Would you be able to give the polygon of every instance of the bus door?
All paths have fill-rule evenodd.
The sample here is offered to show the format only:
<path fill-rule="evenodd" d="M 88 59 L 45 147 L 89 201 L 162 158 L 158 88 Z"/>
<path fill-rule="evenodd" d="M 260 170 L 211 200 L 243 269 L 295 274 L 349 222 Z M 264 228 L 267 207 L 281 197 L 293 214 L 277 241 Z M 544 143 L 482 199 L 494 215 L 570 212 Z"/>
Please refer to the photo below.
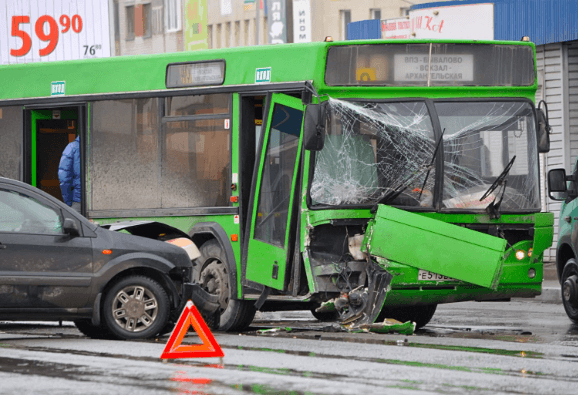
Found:
<path fill-rule="evenodd" d="M 299 195 L 296 191 L 298 183 L 297 176 L 301 154 L 301 134 L 305 107 L 299 99 L 283 94 L 272 94 L 264 124 L 259 170 L 255 175 L 256 179 L 252 205 L 252 210 L 249 214 L 250 222 L 250 237 L 243 242 L 248 243 L 246 262 L 246 279 L 279 290 L 284 290 L 286 284 L 285 277 L 291 267 L 287 267 L 290 257 L 290 249 L 293 244 L 290 229 L 295 228 L 293 211 Z"/>
<path fill-rule="evenodd" d="M 62 201 L 62 197 L 58 175 L 58 168 L 63 151 L 69 143 L 75 140 L 80 130 L 79 123 L 83 106 L 26 109 L 27 130 L 25 135 L 27 140 L 25 146 L 27 150 L 27 164 L 25 172 L 25 181 Z M 83 151 L 81 143 L 81 162 L 83 162 Z"/>

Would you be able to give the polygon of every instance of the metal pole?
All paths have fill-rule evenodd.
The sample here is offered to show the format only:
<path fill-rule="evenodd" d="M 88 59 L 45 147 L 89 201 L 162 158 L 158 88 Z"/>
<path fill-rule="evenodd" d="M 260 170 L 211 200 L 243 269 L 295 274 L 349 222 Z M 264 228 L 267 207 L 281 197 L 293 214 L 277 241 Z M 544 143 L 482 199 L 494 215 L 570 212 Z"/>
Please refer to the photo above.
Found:
<path fill-rule="evenodd" d="M 260 45 L 260 0 L 255 0 L 256 4 L 256 45 Z"/>

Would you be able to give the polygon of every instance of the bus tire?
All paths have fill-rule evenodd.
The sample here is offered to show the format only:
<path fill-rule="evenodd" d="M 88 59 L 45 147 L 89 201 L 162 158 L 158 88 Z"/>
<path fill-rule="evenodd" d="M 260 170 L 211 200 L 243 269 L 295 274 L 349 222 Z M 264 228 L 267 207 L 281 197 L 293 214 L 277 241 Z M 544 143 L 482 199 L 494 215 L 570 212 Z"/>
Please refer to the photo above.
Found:
<path fill-rule="evenodd" d="M 203 288 L 211 294 L 219 296 L 220 311 L 220 322 L 219 329 L 225 331 L 244 331 L 252 322 L 256 312 L 253 301 L 238 300 L 230 298 L 229 276 L 230 264 L 229 266 L 225 254 L 216 238 L 206 242 L 201 246 L 200 251 L 201 255 L 198 259 L 199 265 L 201 269 L 200 276 L 200 283 Z"/>
<path fill-rule="evenodd" d="M 337 311 L 325 312 L 318 312 L 314 311 L 317 309 L 313 308 L 311 311 L 312 315 L 318 320 L 324 322 L 330 322 L 337 321 L 339 318 L 339 314 Z"/>
<path fill-rule="evenodd" d="M 574 258 L 567 261 L 562 272 L 561 281 L 561 290 L 563 306 L 568 316 L 572 322 L 578 324 L 578 264 Z"/>
<path fill-rule="evenodd" d="M 403 323 L 408 321 L 412 321 L 416 323 L 416 329 L 422 328 L 429 323 L 435 313 L 438 304 L 431 304 L 433 305 L 411 306 L 390 309 L 384 308 L 379 315 L 376 322 L 382 321 L 387 318 L 395 319 Z"/>

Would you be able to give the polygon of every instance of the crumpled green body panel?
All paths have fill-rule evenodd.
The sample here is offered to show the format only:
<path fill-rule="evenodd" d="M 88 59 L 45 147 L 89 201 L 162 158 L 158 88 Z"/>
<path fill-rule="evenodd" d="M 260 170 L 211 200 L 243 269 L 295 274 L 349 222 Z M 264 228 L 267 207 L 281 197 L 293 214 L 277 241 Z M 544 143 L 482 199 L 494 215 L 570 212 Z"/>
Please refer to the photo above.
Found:
<path fill-rule="evenodd" d="M 503 263 L 503 258 L 506 246 L 506 240 L 462 227 L 384 205 L 379 205 L 375 218 L 370 221 L 364 242 L 369 254 L 417 268 L 433 272 L 487 288 L 496 289 Z"/>

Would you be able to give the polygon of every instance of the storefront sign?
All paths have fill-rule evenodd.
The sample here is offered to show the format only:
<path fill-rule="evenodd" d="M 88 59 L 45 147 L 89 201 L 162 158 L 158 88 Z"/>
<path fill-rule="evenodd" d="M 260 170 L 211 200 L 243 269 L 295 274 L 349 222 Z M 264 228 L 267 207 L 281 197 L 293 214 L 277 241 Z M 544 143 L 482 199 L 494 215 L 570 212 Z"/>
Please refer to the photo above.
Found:
<path fill-rule="evenodd" d="M 311 11 L 310 0 L 293 0 L 293 27 L 294 33 L 293 42 L 295 43 L 312 42 L 311 31 Z"/>
<path fill-rule="evenodd" d="M 490 40 L 494 40 L 494 7 L 493 3 L 485 3 L 481 4 L 470 4 L 450 6 L 444 6 L 413 10 L 410 11 L 410 20 L 412 36 L 418 39 L 459 39 Z"/>
<path fill-rule="evenodd" d="M 268 0 L 267 8 L 268 28 L 268 33 L 269 43 L 274 44 L 287 43 L 287 33 L 286 10 L 286 0 Z"/>
<path fill-rule="evenodd" d="M 410 20 L 406 18 L 393 18 L 395 19 L 381 20 L 381 35 L 382 39 L 407 39 L 411 38 L 411 27 Z"/>
<path fill-rule="evenodd" d="M 206 49 L 208 48 L 207 33 L 207 0 L 185 0 L 185 26 L 184 30 L 185 50 L 189 51 L 193 50 Z"/>
<path fill-rule="evenodd" d="M 0 0 L 0 64 L 27 63 L 31 62 L 110 57 L 109 9 L 109 0 L 47 0 L 43 1 L 23 0 Z"/>

